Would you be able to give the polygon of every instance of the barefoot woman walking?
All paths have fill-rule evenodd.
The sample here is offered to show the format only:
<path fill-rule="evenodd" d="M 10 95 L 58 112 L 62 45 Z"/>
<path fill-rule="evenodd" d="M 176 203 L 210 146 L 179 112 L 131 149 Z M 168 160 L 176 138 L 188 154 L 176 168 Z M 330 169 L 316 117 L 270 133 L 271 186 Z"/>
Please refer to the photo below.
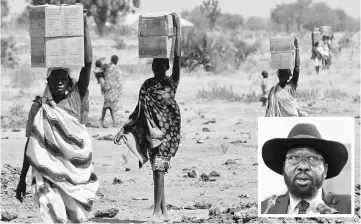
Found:
<path fill-rule="evenodd" d="M 152 65 L 154 77 L 146 80 L 140 88 L 138 104 L 134 112 L 130 115 L 129 119 L 121 130 L 116 135 L 114 141 L 117 145 L 122 138 L 131 151 L 138 157 L 140 168 L 146 161 L 150 160 L 153 172 L 154 186 L 154 204 L 153 221 L 161 221 L 162 214 L 165 221 L 169 221 L 166 206 L 166 201 L 164 189 L 164 175 L 170 170 L 170 159 L 176 155 L 180 140 L 180 130 L 181 118 L 180 111 L 175 96 L 179 82 L 180 70 L 180 25 L 178 16 L 174 12 L 173 18 L 177 33 L 175 44 L 173 70 L 172 76 L 167 76 L 166 71 L 170 68 L 168 59 L 154 59 Z"/>
<path fill-rule="evenodd" d="M 47 76 L 48 83 L 44 93 L 43 97 L 37 97 L 31 108 L 26 129 L 27 142 L 25 148 L 23 166 L 18 186 L 16 192 L 16 198 L 22 202 L 26 194 L 26 178 L 29 167 L 32 166 L 32 197 L 38 208 L 41 217 L 44 223 L 65 223 L 70 222 L 77 223 L 86 222 L 89 217 L 99 184 L 97 177 L 93 171 L 92 156 L 92 142 L 84 124 L 88 111 L 88 89 L 92 59 L 92 48 L 86 19 L 84 14 L 84 42 L 85 66 L 81 70 L 78 81 L 71 78 L 70 70 L 65 68 L 49 68 Z"/>

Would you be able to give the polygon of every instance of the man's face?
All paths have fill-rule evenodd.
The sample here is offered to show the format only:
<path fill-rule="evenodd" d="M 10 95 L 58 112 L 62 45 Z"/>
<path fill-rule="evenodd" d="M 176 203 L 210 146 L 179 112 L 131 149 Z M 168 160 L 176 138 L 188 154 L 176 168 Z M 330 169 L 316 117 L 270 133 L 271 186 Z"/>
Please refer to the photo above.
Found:
<path fill-rule="evenodd" d="M 309 198 L 313 197 L 317 192 L 318 189 L 321 188 L 326 177 L 328 165 L 324 163 L 322 156 L 319 152 L 311 148 L 303 147 L 295 148 L 289 150 L 286 155 L 286 159 L 284 163 L 284 180 L 290 192 L 294 197 L 302 199 Z M 308 156 L 308 161 L 305 157 L 298 163 L 300 156 L 304 156 Z"/>

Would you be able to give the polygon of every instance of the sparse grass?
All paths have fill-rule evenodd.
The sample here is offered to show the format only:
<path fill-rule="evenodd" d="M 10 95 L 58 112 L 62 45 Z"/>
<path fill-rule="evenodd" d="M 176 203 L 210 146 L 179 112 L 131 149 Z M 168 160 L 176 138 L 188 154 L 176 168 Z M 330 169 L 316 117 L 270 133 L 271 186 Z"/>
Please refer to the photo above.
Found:
<path fill-rule="evenodd" d="M 228 152 L 229 148 L 229 144 L 225 142 L 221 142 L 220 144 L 220 148 L 219 146 L 221 152 L 224 154 L 226 154 Z"/>
<path fill-rule="evenodd" d="M 322 80 L 310 80 L 308 83 L 308 85 L 320 85 L 324 84 L 324 81 Z"/>
<path fill-rule="evenodd" d="M 219 87 L 217 83 L 214 83 L 210 84 L 210 89 L 208 89 L 202 88 L 202 89 L 198 91 L 197 98 L 200 99 L 216 100 L 216 99 L 229 101 L 230 102 L 249 102 L 247 103 L 253 102 L 257 102 L 259 101 L 259 97 L 256 93 L 252 91 L 246 94 L 244 93 L 240 94 L 235 92 L 231 84 L 228 88 L 228 86 L 220 86 Z"/>
<path fill-rule="evenodd" d="M 353 102 L 354 103 L 360 103 L 360 94 L 356 94 L 352 96 Z"/>
<path fill-rule="evenodd" d="M 320 99 L 320 98 L 322 94 L 325 99 L 342 100 L 347 99 L 352 99 L 352 102 L 356 103 L 360 102 L 360 95 L 358 94 L 354 95 L 350 95 L 349 93 L 343 91 L 338 88 L 336 88 L 331 85 L 332 86 L 322 90 L 318 88 L 297 89 L 297 90 L 294 96 L 298 101 L 305 101 L 316 100 Z M 323 94 L 320 93 L 322 92 Z"/>
<path fill-rule="evenodd" d="M 294 96 L 298 101 L 302 101 L 315 100 L 319 97 L 319 89 L 317 88 L 308 88 L 306 89 L 297 89 Z"/>
<path fill-rule="evenodd" d="M 30 87 L 33 82 L 34 82 L 35 78 L 31 72 L 30 65 L 30 64 L 25 63 L 21 65 L 20 64 L 18 68 L 10 70 L 8 75 L 11 76 L 13 86 L 15 87 L 26 88 Z"/>
<path fill-rule="evenodd" d="M 14 103 L 10 108 L 10 113 L 15 116 L 20 116 L 24 115 L 24 105 L 20 104 L 16 104 Z"/>
<path fill-rule="evenodd" d="M 325 89 L 324 93 L 324 97 L 326 98 L 330 98 L 335 100 L 338 99 L 345 99 L 349 98 L 349 94 L 347 92 L 343 92 L 343 91 L 337 88 L 332 87 L 330 88 Z"/>
<path fill-rule="evenodd" d="M 120 67 L 123 73 L 128 74 L 143 74 L 141 75 L 151 74 L 152 72 L 151 64 L 121 64 Z"/>

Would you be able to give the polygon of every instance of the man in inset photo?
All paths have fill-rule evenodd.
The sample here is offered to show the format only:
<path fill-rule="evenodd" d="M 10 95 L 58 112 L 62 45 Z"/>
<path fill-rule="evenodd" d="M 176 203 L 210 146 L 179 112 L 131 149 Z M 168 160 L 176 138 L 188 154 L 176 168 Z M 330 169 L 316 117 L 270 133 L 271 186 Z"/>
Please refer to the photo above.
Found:
<path fill-rule="evenodd" d="M 280 195 L 275 195 L 261 202 L 261 214 L 300 214 L 304 214 L 312 216 L 319 214 L 351 214 L 351 196 L 332 193 L 324 191 L 324 181 L 335 177 L 339 175 L 345 166 L 348 160 L 348 152 L 346 148 L 342 143 L 323 139 L 315 124 L 303 123 L 299 123 L 294 126 L 289 133 L 287 138 L 276 138 L 266 141 L 262 148 L 262 157 L 265 164 L 268 168 L 282 176 L 286 185 L 288 190 L 286 194 Z"/>

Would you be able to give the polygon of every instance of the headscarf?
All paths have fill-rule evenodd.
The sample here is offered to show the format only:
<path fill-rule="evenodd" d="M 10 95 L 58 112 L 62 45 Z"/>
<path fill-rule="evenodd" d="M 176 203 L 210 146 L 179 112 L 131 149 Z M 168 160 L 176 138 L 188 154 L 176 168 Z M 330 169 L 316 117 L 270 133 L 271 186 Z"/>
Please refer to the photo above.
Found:
<path fill-rule="evenodd" d="M 43 97 L 46 99 L 52 99 L 52 95 L 48 84 L 48 81 L 52 72 L 58 70 L 64 70 L 68 73 L 69 77 L 69 78 L 73 80 L 73 84 L 74 83 L 76 83 L 76 81 L 74 82 L 74 80 L 71 76 L 71 73 L 69 68 L 55 67 L 51 68 L 48 68 L 47 73 L 47 83 L 45 89 L 43 93 Z"/>

